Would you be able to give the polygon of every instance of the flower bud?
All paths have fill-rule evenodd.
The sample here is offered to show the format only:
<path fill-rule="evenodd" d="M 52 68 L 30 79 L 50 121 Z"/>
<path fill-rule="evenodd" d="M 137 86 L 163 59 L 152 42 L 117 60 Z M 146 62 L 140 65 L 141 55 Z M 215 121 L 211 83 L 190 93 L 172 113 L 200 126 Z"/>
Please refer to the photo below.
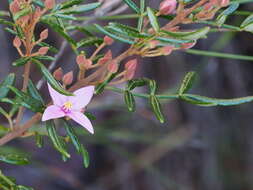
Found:
<path fill-rule="evenodd" d="M 165 15 L 171 14 L 176 10 L 177 2 L 176 0 L 164 0 L 160 3 L 159 12 L 160 14 Z"/>
<path fill-rule="evenodd" d="M 55 5 L 55 0 L 45 0 L 44 4 L 47 9 L 53 9 Z"/>
<path fill-rule="evenodd" d="M 181 48 L 184 49 L 189 49 L 196 45 L 196 40 L 195 42 L 189 43 L 185 43 L 181 44 Z"/>
<path fill-rule="evenodd" d="M 119 68 L 118 64 L 114 61 L 112 61 L 112 62 L 108 64 L 107 68 L 110 73 L 116 73 L 118 70 L 118 66 Z"/>
<path fill-rule="evenodd" d="M 137 66 L 137 59 L 134 59 L 129 61 L 125 64 L 125 68 L 127 71 L 131 70 L 135 70 Z"/>
<path fill-rule="evenodd" d="M 70 85 L 73 81 L 73 71 L 72 71 L 68 72 L 68 73 L 64 75 L 62 80 L 63 84 L 67 86 L 68 85 Z"/>
<path fill-rule="evenodd" d="M 84 55 L 82 54 L 81 54 L 77 56 L 76 58 L 76 62 L 79 66 L 80 65 L 84 63 L 86 59 Z"/>
<path fill-rule="evenodd" d="M 9 8 L 11 13 L 14 14 L 18 12 L 19 12 L 20 8 L 18 2 L 17 1 L 13 1 L 10 5 Z"/>
<path fill-rule="evenodd" d="M 220 2 L 220 6 L 223 7 L 225 7 L 229 5 L 230 1 L 231 0 L 221 0 Z"/>
<path fill-rule="evenodd" d="M 112 60 L 112 53 L 110 49 L 104 56 L 103 58 L 102 56 L 102 58 L 98 60 L 98 64 L 101 65 L 102 65 L 111 60 Z"/>
<path fill-rule="evenodd" d="M 159 41 L 155 40 L 153 40 L 148 43 L 149 48 L 154 49 L 152 48 L 156 48 L 159 43 Z"/>
<path fill-rule="evenodd" d="M 48 29 L 43 30 L 40 34 L 40 39 L 43 40 L 47 39 L 48 37 Z"/>
<path fill-rule="evenodd" d="M 54 71 L 53 75 L 55 79 L 59 81 L 62 80 L 63 75 L 63 71 L 61 67 L 58 68 L 58 69 Z"/>
<path fill-rule="evenodd" d="M 92 61 L 90 59 L 86 59 L 86 58 L 83 54 L 79 54 L 81 55 L 78 55 L 76 59 L 76 63 L 77 63 L 80 69 L 80 70 L 84 70 L 90 68 L 92 64 Z"/>
<path fill-rule="evenodd" d="M 173 50 L 173 46 L 166 46 L 162 48 L 161 47 L 161 51 L 162 55 L 166 55 L 164 56 L 171 54 L 172 50 Z"/>
<path fill-rule="evenodd" d="M 17 36 L 16 36 L 13 41 L 13 46 L 17 48 L 19 48 L 20 47 L 22 43 L 19 37 Z"/>
<path fill-rule="evenodd" d="M 38 50 L 38 54 L 41 55 L 46 55 L 49 49 L 49 47 L 42 47 Z"/>
<path fill-rule="evenodd" d="M 114 42 L 115 41 L 111 38 L 107 36 L 105 36 L 104 39 L 104 43 L 107 45 L 112 45 Z"/>
<path fill-rule="evenodd" d="M 136 70 L 136 69 L 132 70 L 127 70 L 124 76 L 124 77 L 126 80 L 130 80 L 134 77 Z"/>

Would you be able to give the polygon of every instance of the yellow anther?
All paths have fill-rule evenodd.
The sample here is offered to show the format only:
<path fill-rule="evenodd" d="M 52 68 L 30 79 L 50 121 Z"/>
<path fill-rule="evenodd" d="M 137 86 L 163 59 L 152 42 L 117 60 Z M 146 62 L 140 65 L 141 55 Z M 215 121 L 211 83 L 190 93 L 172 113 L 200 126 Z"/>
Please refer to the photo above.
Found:
<path fill-rule="evenodd" d="M 71 109 L 73 105 L 71 101 L 70 103 L 69 101 L 65 103 L 64 106 L 66 109 Z"/>

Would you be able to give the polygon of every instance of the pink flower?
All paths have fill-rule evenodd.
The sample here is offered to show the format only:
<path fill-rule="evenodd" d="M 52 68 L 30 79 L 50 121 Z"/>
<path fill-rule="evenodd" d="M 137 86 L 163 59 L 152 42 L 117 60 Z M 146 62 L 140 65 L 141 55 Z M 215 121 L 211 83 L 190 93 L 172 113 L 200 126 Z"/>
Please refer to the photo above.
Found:
<path fill-rule="evenodd" d="M 163 0 L 160 4 L 159 11 L 162 15 L 166 15 L 171 14 L 176 10 L 177 2 L 176 0 Z"/>
<path fill-rule="evenodd" d="M 73 96 L 66 96 L 61 94 L 56 91 L 48 84 L 48 87 L 50 95 L 53 101 L 53 105 L 48 106 L 44 112 L 42 117 L 42 121 L 45 121 L 58 118 L 67 117 L 71 118 L 73 120 L 87 129 L 90 133 L 94 134 L 94 130 L 92 125 L 90 121 L 82 112 L 83 110 L 90 101 L 94 93 L 94 86 L 88 86 L 75 91 Z"/>

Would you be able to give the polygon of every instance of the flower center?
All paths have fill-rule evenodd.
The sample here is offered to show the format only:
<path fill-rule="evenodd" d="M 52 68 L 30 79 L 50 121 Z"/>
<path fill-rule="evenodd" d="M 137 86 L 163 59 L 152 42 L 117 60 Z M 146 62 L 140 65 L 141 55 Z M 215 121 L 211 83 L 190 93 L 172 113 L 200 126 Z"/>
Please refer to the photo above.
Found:
<path fill-rule="evenodd" d="M 65 105 L 62 106 L 62 110 L 66 113 L 68 113 L 73 106 L 72 102 L 69 101 L 63 104 Z"/>

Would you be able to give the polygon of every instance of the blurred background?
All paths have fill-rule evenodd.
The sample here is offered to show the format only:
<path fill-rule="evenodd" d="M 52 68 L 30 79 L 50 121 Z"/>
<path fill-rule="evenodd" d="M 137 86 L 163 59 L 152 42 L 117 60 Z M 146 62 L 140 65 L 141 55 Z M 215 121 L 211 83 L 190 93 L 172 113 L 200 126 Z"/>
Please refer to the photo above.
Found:
<path fill-rule="evenodd" d="M 68 162 L 63 162 L 59 154 L 53 148 L 48 139 L 42 149 L 37 148 L 34 142 L 34 138 L 22 139 L 16 139 L 0 150 L 17 151 L 30 157 L 32 163 L 27 166 L 11 166 L 0 163 L 1 168 L 5 174 L 16 178 L 18 183 L 32 187 L 36 190 L 172 190 L 253 190 L 253 107 L 251 103 L 232 107 L 200 107 L 180 101 L 163 101 L 162 106 L 167 119 L 166 124 L 160 124 L 155 118 L 146 100 L 137 98 L 137 110 L 134 114 L 127 111 L 122 95 L 107 91 L 102 95 L 95 97 L 89 107 L 89 111 L 98 118 L 93 122 L 95 129 L 95 135 L 88 135 L 80 126 L 76 127 L 83 143 L 89 152 L 91 162 L 89 168 L 85 169 L 82 165 L 82 160 L 70 146 L 72 157 Z M 183 52 L 173 52 L 173 54 L 166 57 L 139 59 L 138 71 L 136 77 L 143 76 L 157 80 L 159 88 L 159 93 L 175 92 L 185 74 L 190 71 L 196 71 L 199 75 L 192 91 L 195 94 L 205 95 L 210 97 L 225 98 L 241 97 L 253 94 L 253 67 L 252 62 L 199 56 L 187 54 Z M 211 33 L 207 39 L 199 40 L 194 49 L 249 55 L 253 55 L 253 34 L 248 33 L 224 32 L 222 33 Z M 21 85 L 22 80 L 22 69 L 13 68 L 10 63 L 19 57 L 12 45 L 13 36 L 3 30 L 4 26 L 0 25 L 1 63 L 0 76 L 1 80 L 10 72 L 15 72 L 19 77 L 16 85 Z M 119 0 L 105 0 L 104 5 L 94 13 L 88 13 L 92 17 L 103 15 L 126 14 L 132 12 Z M 58 59 L 55 69 L 60 66 L 67 72 L 76 68 L 74 54 L 68 45 L 61 51 L 65 52 Z M 61 37 L 51 31 L 48 43 L 60 48 L 63 41 Z M 127 48 L 126 44 L 116 42 L 112 48 L 113 54 L 116 55 Z M 239 25 L 245 17 L 237 16 L 229 20 L 230 24 Z M 253 2 L 240 5 L 240 10 L 253 11 Z M 148 0 L 150 7 L 158 8 L 160 0 Z M 136 19 L 126 19 L 119 22 L 136 25 Z M 34 67 L 32 79 L 39 81 L 40 75 Z M 92 20 L 81 24 L 91 24 L 95 22 L 106 25 L 107 21 Z M 46 87 L 42 86 L 43 97 L 49 98 Z M 7 2 L 3 1 L 0 5 L 0 10 L 7 9 Z M 32 113 L 26 111 L 25 120 L 31 118 Z M 82 34 L 76 33 L 73 38 L 78 39 L 83 38 Z M 40 31 L 47 26 L 40 25 L 36 30 Z M 91 47 L 87 52 L 93 52 Z M 145 88 L 138 90 L 145 92 Z"/>

